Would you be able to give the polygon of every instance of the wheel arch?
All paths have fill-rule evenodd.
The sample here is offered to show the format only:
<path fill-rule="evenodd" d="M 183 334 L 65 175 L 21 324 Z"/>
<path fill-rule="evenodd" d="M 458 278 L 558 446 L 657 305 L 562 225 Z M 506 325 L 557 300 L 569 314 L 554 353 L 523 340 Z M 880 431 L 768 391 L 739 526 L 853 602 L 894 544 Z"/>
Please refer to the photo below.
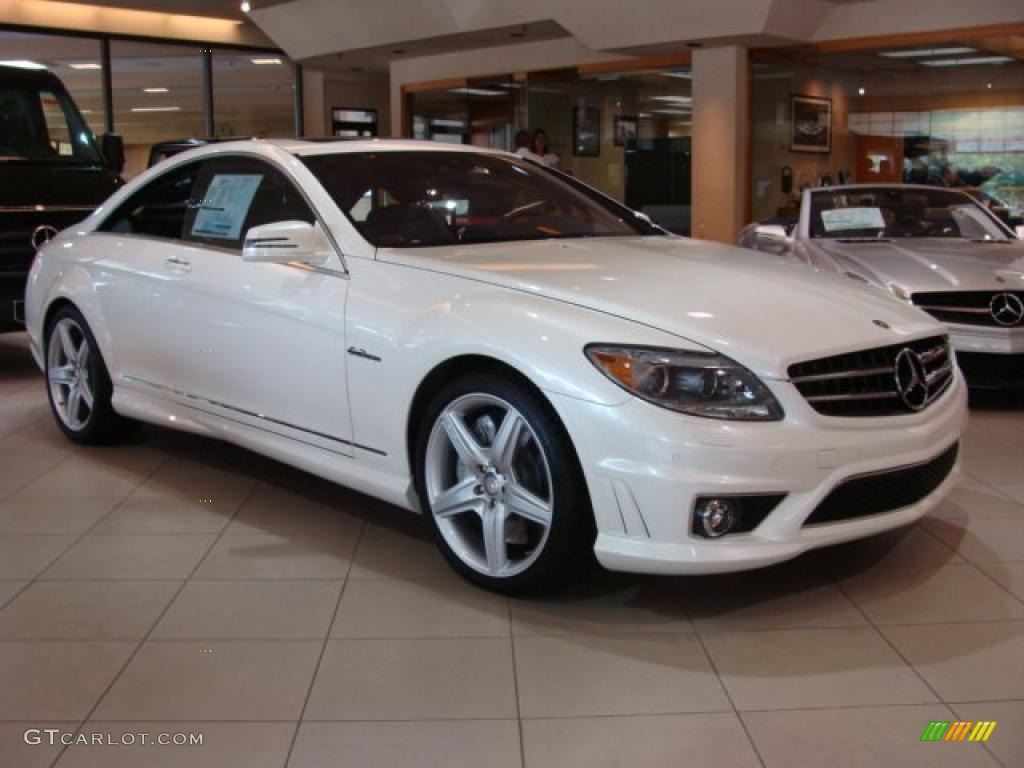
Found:
<path fill-rule="evenodd" d="M 415 458 L 416 445 L 421 430 L 427 426 L 423 422 L 423 417 L 435 392 L 448 383 L 466 374 L 492 373 L 507 378 L 524 386 L 531 392 L 546 411 L 563 438 L 581 479 L 581 486 L 589 504 L 589 491 L 576 447 L 564 422 L 541 388 L 524 373 L 515 367 L 497 358 L 481 354 L 461 354 L 439 363 L 421 380 L 412 399 L 406 426 L 406 455 L 412 475 L 416 473 Z"/>

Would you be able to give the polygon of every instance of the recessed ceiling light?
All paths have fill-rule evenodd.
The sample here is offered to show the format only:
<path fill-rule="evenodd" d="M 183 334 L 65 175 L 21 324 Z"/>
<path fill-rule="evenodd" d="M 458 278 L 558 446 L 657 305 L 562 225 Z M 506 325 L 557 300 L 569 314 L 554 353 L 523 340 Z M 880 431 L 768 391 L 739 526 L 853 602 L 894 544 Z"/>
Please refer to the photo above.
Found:
<path fill-rule="evenodd" d="M 959 46 L 957 47 L 946 47 L 942 48 L 881 51 L 878 55 L 889 58 L 922 58 L 963 54 L 976 52 L 976 49 L 969 47 Z"/>
<path fill-rule="evenodd" d="M 248 2 L 240 2 L 240 10 L 244 13 L 249 13 L 251 9 L 251 4 Z"/>
<path fill-rule="evenodd" d="M 859 87 L 858 90 L 858 95 L 863 96 L 865 95 L 866 91 L 867 90 L 863 87 Z"/>
<path fill-rule="evenodd" d="M 137 113 L 160 112 L 176 112 L 181 110 L 180 106 L 162 106 L 160 107 L 137 107 L 131 108 L 130 112 Z"/>
<path fill-rule="evenodd" d="M 1012 57 L 1004 56 L 986 56 L 984 57 L 941 59 L 929 60 L 920 62 L 922 65 L 932 67 L 945 67 L 1001 64 L 1013 61 Z"/>
<path fill-rule="evenodd" d="M 30 60 L 0 60 L 0 66 L 5 66 L 33 70 L 46 70 L 46 65 Z"/>
<path fill-rule="evenodd" d="M 251 63 L 258 65 L 280 65 L 282 62 L 280 58 L 272 57 L 266 57 L 264 58 L 254 58 L 250 59 Z"/>
<path fill-rule="evenodd" d="M 69 64 L 69 67 L 75 70 L 98 70 L 102 69 L 102 65 L 98 63 L 88 62 L 81 63 L 75 63 Z"/>
<path fill-rule="evenodd" d="M 168 93 L 169 89 L 165 87 L 150 87 L 142 89 L 144 93 L 159 94 Z"/>

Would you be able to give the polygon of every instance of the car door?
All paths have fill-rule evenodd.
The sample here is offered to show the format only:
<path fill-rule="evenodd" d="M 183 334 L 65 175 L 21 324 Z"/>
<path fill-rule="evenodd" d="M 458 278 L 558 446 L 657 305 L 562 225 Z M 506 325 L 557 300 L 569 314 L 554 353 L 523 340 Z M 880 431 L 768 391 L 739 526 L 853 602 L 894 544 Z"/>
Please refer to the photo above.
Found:
<path fill-rule="evenodd" d="M 188 274 L 188 266 L 180 257 L 185 220 L 201 166 L 198 161 L 173 168 L 152 180 L 118 207 L 90 237 L 104 239 L 103 256 L 95 260 L 90 266 L 108 334 L 104 351 L 115 385 L 149 389 L 175 385 L 176 373 L 167 343 L 182 319 L 176 307 L 175 285 Z"/>
<path fill-rule="evenodd" d="M 318 218 L 292 180 L 266 160 L 247 156 L 227 156 L 207 160 L 200 171 L 195 191 L 196 204 L 185 219 L 184 246 L 179 256 L 188 272 L 175 286 L 180 322 L 169 336 L 184 403 L 236 422 L 351 456 L 351 429 L 345 371 L 345 304 L 349 283 L 339 254 L 317 269 L 297 264 L 243 262 L 240 254 L 245 232 L 252 227 L 278 221 L 298 220 L 316 224 Z"/>

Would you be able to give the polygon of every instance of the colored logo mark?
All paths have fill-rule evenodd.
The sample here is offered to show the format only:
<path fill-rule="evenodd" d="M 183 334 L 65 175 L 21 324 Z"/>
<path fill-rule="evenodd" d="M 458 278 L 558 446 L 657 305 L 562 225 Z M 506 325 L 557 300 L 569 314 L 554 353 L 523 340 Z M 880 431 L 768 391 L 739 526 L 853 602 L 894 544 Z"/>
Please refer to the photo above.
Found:
<path fill-rule="evenodd" d="M 948 741 L 965 741 L 984 742 L 989 739 L 997 723 L 996 721 L 931 721 L 923 732 L 920 741 L 925 742 Z"/>

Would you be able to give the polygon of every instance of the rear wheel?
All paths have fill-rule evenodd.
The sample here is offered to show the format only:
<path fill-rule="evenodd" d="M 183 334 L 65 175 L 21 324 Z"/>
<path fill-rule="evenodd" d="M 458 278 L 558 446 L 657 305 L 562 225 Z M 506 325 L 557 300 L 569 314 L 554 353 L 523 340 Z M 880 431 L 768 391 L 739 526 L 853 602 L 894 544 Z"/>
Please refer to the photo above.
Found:
<path fill-rule="evenodd" d="M 46 367 L 47 389 L 50 405 L 58 424 L 64 433 L 74 441 L 86 444 L 104 442 L 115 436 L 125 423 L 114 411 L 111 404 L 112 385 L 98 346 L 83 316 L 74 306 L 67 305 L 57 310 L 47 327 L 46 346 Z"/>
<path fill-rule="evenodd" d="M 432 402 L 417 447 L 417 486 L 426 517 L 446 557 L 459 572 L 478 585 L 501 592 L 522 592 L 548 589 L 571 578 L 592 563 L 593 521 L 577 462 L 559 423 L 546 405 L 525 386 L 497 376 L 485 375 L 462 378 L 446 386 Z"/>

